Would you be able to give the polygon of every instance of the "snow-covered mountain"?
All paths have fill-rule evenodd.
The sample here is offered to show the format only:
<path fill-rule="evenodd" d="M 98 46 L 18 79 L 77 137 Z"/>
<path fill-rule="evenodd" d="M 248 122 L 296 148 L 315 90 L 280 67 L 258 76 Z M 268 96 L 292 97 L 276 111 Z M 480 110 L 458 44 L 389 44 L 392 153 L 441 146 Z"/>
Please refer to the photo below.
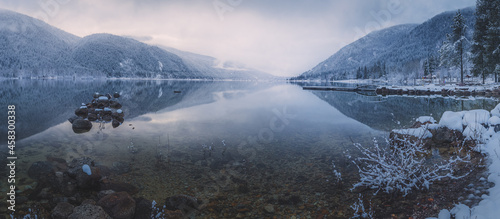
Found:
<path fill-rule="evenodd" d="M 188 66 L 184 63 L 182 59 L 176 55 L 165 51 L 157 47 L 148 45 L 129 38 L 122 37 L 109 34 L 93 34 L 82 39 L 77 43 L 72 52 L 72 57 L 75 62 L 84 67 L 90 70 L 97 70 L 105 73 L 107 77 L 121 77 L 174 78 L 203 78 L 203 75 L 190 71 Z"/>
<path fill-rule="evenodd" d="M 229 65 L 217 66 L 214 58 L 172 49 L 166 50 L 157 46 L 152 46 L 127 37 L 116 36 L 109 34 L 95 34 L 81 38 L 65 32 L 34 18 L 14 12 L 0 9 L 0 77 L 49 77 L 54 76 L 77 77 L 116 77 L 139 78 L 168 78 L 213 79 L 237 79 L 241 80 L 268 79 L 273 76 L 252 69 Z"/>
<path fill-rule="evenodd" d="M 71 68 L 73 67 L 70 57 L 72 47 L 80 38 L 53 27 L 43 22 L 21 14 L 6 10 L 0 10 L 0 76 L 11 76 L 20 75 L 25 72 L 29 72 L 34 75 L 44 74 Z"/>
<path fill-rule="evenodd" d="M 439 48 L 446 38 L 446 34 L 451 33 L 451 24 L 456 11 L 449 11 L 438 15 L 421 24 L 407 24 L 395 26 L 373 32 L 346 46 L 327 59 L 308 71 L 300 75 L 298 79 L 335 79 L 356 78 L 357 69 L 367 67 L 368 72 L 375 67 L 380 68 L 384 68 L 385 74 L 414 74 L 421 70 L 421 61 L 427 58 L 431 55 L 437 56 Z M 468 35 L 472 36 L 473 27 L 475 22 L 474 7 L 461 9 L 461 14 L 465 17 L 468 28 Z M 378 78 L 379 74 L 369 76 L 372 78 Z"/>
<path fill-rule="evenodd" d="M 212 57 L 193 53 L 179 50 L 174 48 L 161 46 L 159 47 L 178 56 L 190 67 L 192 71 L 203 73 L 208 71 L 213 77 L 225 79 L 259 79 L 257 80 L 277 78 L 273 76 L 266 73 L 249 67 L 243 64 L 238 63 L 229 61 L 222 61 Z"/>

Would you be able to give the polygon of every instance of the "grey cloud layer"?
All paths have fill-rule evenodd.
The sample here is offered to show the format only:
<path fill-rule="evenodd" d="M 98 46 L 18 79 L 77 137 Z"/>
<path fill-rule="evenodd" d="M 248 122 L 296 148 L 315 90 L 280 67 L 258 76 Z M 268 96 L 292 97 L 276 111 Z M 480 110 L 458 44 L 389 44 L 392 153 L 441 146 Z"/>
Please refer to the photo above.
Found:
<path fill-rule="evenodd" d="M 282 0 L 269 1 L 261 0 L 193 0 L 189 1 L 179 0 L 85 0 L 40 0 L 34 1 L 0 0 L 1 7 L 34 16 L 45 12 L 48 16 L 48 23 L 71 33 L 81 36 L 103 32 L 119 35 L 133 36 L 152 44 L 161 44 L 179 49 L 212 56 L 225 60 L 235 60 L 274 74 L 288 76 L 297 75 L 309 69 L 358 37 L 372 30 L 402 23 L 420 23 L 443 11 L 456 9 L 474 5 L 476 0 L 423 0 L 419 1 L 401 0 L 332 0 L 328 1 Z M 390 10 L 391 3 L 399 5 L 398 14 Z"/>

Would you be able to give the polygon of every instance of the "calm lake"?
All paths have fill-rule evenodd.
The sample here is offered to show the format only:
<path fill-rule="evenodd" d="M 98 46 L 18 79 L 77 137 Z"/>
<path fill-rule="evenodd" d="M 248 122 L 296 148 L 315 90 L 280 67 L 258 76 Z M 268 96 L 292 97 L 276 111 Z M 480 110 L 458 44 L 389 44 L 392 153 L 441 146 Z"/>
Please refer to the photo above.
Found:
<path fill-rule="evenodd" d="M 385 139 L 392 129 L 411 126 L 417 117 L 432 115 L 437 121 L 445 111 L 458 111 L 474 109 L 492 110 L 499 102 L 494 99 L 464 99 L 433 97 L 386 97 L 348 92 L 308 91 L 297 85 L 278 82 L 230 82 L 119 80 L 97 81 L 45 80 L 0 80 L 0 105 L 6 115 L 7 105 L 16 105 L 16 139 L 18 204 L 19 212 L 28 212 L 27 208 L 50 209 L 63 197 L 73 201 L 75 206 L 86 198 L 96 199 L 99 189 L 83 190 L 77 189 L 68 195 L 50 187 L 47 197 L 33 194 L 44 188 L 27 174 L 33 163 L 40 161 L 70 161 L 88 156 L 95 165 L 106 169 L 106 180 L 125 183 L 134 187 L 132 197 L 156 202 L 160 208 L 168 197 L 182 194 L 197 198 L 203 207 L 190 213 L 194 218 L 271 218 L 274 214 L 281 218 L 320 218 L 351 217 L 353 213 L 350 207 L 359 197 L 349 190 L 356 179 L 357 169 L 346 157 L 346 153 L 356 156 L 353 141 L 369 147 L 374 139 Z M 95 92 L 106 94 L 120 93 L 120 97 L 116 99 L 122 106 L 125 122 L 114 129 L 110 123 L 94 123 L 90 132 L 75 134 L 69 120 L 82 103 L 90 103 Z M 6 155 L 7 125 L 1 125 L 0 129 L 1 151 Z M 338 184 L 333 173 L 332 160 L 345 178 L 342 184 Z M 7 193 L 7 180 L 0 180 L 1 198 Z M 2 202 L 0 213 L 5 214 L 6 203 Z M 8 176 L 8 169 L 2 168 L 2 177 Z M 6 116 L 2 116 L 0 123 L 7 124 Z"/>

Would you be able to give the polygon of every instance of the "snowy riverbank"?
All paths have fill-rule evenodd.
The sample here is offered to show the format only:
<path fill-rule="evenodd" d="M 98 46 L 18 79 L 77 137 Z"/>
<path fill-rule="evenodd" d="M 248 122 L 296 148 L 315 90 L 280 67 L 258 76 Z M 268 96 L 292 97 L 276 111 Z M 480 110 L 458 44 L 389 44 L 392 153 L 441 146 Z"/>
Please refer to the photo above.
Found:
<path fill-rule="evenodd" d="M 482 110 L 476 110 L 457 112 L 445 112 L 437 124 L 427 125 L 428 129 L 444 127 L 454 130 L 461 131 L 463 135 L 470 139 L 476 140 L 481 143 L 478 146 L 478 150 L 485 154 L 488 160 L 488 181 L 494 183 L 494 186 L 489 189 L 489 195 L 482 195 L 481 200 L 477 206 L 471 207 L 461 203 L 457 204 L 453 209 L 442 209 L 438 216 L 439 219 L 449 219 L 453 214 L 455 218 L 497 218 L 500 213 L 500 124 L 500 104 L 490 111 Z"/>
<path fill-rule="evenodd" d="M 500 96 L 500 86 L 492 84 L 488 85 L 461 86 L 454 84 L 442 85 L 428 84 L 430 85 L 418 86 L 380 86 L 376 89 L 376 93 L 380 95 L 431 95 L 454 96 L 484 96 L 488 97 L 495 96 L 497 97 Z"/>

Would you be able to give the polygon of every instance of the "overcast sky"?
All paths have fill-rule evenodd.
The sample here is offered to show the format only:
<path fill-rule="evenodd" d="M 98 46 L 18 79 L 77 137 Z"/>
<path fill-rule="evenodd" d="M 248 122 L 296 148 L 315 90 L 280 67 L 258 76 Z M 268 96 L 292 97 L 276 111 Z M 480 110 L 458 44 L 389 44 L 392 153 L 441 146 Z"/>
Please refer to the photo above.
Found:
<path fill-rule="evenodd" d="M 117 35 L 132 36 L 148 44 L 168 46 L 183 50 L 215 57 L 221 60 L 231 60 L 240 62 L 252 67 L 280 76 L 295 76 L 310 69 L 356 39 L 374 30 L 398 24 L 409 23 L 421 23 L 442 12 L 476 5 L 474 0 L 314 0 L 135 0 L 0 0 L 0 7 L 18 12 L 41 19 L 52 25 L 71 33 L 82 37 L 95 33 L 109 33 Z"/>

